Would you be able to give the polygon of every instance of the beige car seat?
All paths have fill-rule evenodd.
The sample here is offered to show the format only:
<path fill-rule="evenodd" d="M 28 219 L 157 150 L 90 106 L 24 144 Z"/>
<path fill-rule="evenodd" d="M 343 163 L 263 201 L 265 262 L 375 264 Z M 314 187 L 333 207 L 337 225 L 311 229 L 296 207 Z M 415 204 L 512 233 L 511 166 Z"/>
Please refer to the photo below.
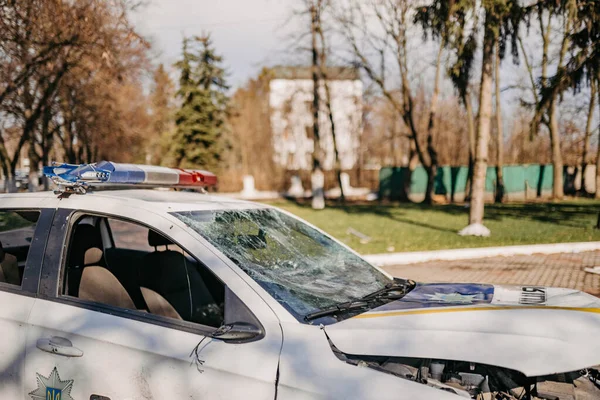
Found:
<path fill-rule="evenodd" d="M 171 304 L 162 296 L 156 292 L 150 289 L 144 287 L 140 287 L 141 292 L 148 308 L 149 312 L 153 314 L 176 319 L 183 320 L 179 314 Z"/>
<path fill-rule="evenodd" d="M 97 248 L 91 248 L 86 251 L 84 265 L 79 288 L 79 293 L 78 298 L 96 302 L 118 307 L 136 310 L 136 308 L 131 298 L 124 287 L 114 275 L 107 269 L 98 265 L 102 258 L 103 254 L 101 250 Z"/>
<path fill-rule="evenodd" d="M 2 245 L 0 242 L 0 282 L 6 283 L 19 286 L 21 285 L 17 258 L 11 254 L 5 253 L 2 247 Z"/>

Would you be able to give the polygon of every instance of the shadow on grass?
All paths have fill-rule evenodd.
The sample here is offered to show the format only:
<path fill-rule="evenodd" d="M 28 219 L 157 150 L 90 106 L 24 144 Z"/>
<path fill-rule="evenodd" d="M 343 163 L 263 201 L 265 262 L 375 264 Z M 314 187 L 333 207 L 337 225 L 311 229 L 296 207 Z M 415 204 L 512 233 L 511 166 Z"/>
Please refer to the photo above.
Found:
<path fill-rule="evenodd" d="M 506 219 L 516 219 L 526 221 L 532 221 L 573 228 L 589 228 L 594 226 L 600 211 L 600 203 L 566 203 L 520 203 L 498 204 L 485 204 L 485 220 L 492 221 L 502 221 Z M 455 232 L 455 230 L 442 227 L 410 218 L 410 214 L 420 211 L 440 213 L 453 216 L 464 216 L 466 225 L 469 209 L 462 205 L 429 205 L 414 203 L 401 203 L 381 205 L 377 204 L 348 204 L 344 205 L 333 202 L 326 205 L 331 209 L 341 210 L 350 215 L 369 214 L 389 218 L 395 221 L 445 232 Z M 310 202 L 295 201 L 296 205 L 303 208 L 311 208 Z"/>

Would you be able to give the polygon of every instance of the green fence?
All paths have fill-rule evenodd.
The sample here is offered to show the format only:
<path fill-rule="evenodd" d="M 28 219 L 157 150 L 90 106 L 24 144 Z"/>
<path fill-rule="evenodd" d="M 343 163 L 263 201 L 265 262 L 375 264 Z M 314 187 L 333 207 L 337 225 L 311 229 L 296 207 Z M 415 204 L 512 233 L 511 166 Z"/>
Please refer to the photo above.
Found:
<path fill-rule="evenodd" d="M 552 190 L 553 182 L 553 165 L 530 164 L 528 165 L 509 165 L 503 167 L 505 193 L 524 193 L 527 189 L 536 191 L 539 195 L 543 192 Z M 424 194 L 427 186 L 427 175 L 424 167 L 418 166 L 411 174 L 407 167 L 385 167 L 380 170 L 379 176 L 380 188 L 379 186 L 380 198 L 388 198 L 395 199 L 402 198 L 405 192 L 404 187 L 411 194 Z M 435 193 L 447 195 L 464 195 L 466 187 L 468 172 L 468 167 L 464 166 L 457 167 L 443 166 L 438 169 L 435 181 Z M 494 192 L 496 180 L 496 172 L 495 167 L 488 167 L 486 177 L 486 191 L 490 193 Z"/>

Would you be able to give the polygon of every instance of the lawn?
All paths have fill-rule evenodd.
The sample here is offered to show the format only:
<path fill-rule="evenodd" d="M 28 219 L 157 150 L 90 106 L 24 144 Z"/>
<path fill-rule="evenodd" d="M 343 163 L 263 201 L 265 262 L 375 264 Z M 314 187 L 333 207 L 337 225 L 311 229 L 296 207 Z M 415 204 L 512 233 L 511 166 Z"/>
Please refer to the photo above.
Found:
<path fill-rule="evenodd" d="M 537 203 L 486 205 L 485 224 L 493 234 L 488 238 L 462 237 L 455 233 L 466 225 L 468 218 L 468 209 L 458 205 L 446 205 L 426 206 L 418 204 L 383 205 L 332 205 L 321 211 L 312 210 L 309 203 L 303 204 L 287 201 L 280 201 L 269 203 L 287 210 L 310 222 L 364 254 L 476 247 L 587 241 L 600 241 L 600 230 L 594 229 L 600 210 L 600 202 L 589 200 L 577 200 L 557 203 Z M 368 243 L 362 243 L 359 238 L 348 233 L 350 227 L 372 238 Z"/>

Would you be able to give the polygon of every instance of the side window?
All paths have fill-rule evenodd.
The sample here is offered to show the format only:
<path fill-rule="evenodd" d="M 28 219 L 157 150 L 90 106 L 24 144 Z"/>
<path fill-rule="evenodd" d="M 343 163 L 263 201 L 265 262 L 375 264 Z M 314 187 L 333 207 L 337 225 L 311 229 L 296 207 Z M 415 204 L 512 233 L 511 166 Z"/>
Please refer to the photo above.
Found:
<path fill-rule="evenodd" d="M 224 285 L 204 266 L 171 241 L 156 231 L 139 224 L 117 219 L 94 216 L 82 216 L 73 227 L 68 247 L 62 293 L 65 295 L 127 309 L 131 309 L 214 327 L 222 325 L 224 317 Z"/>
<path fill-rule="evenodd" d="M 0 211 L 0 282 L 6 284 L 17 286 L 21 286 L 24 268 L 26 263 L 35 228 L 40 215 L 39 211 Z"/>
<path fill-rule="evenodd" d="M 107 218 L 106 220 L 109 225 L 110 232 L 111 232 L 115 248 L 126 249 L 147 252 L 151 252 L 156 249 L 150 245 L 148 239 L 148 228 L 141 225 L 136 224 L 111 218 Z M 184 252 L 180 247 L 175 244 L 168 245 L 169 250 L 175 250 L 184 253 Z"/>

